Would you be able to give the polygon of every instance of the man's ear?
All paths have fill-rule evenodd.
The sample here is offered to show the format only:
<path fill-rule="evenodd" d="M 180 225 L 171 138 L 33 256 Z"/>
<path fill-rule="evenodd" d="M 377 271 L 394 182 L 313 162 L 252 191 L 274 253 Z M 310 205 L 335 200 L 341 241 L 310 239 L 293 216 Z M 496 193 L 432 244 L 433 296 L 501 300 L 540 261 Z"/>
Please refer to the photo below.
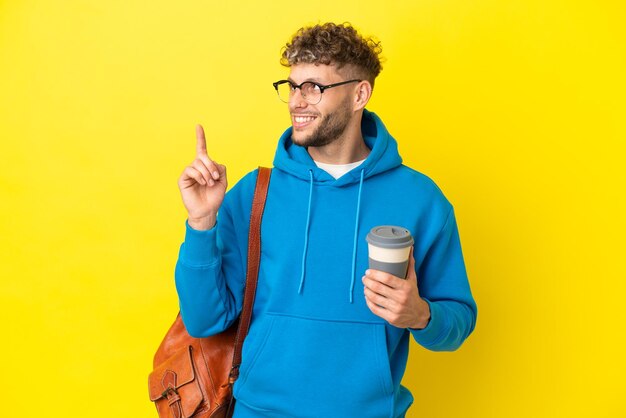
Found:
<path fill-rule="evenodd" d="M 353 106 L 353 110 L 356 111 L 363 109 L 368 103 L 372 93 L 372 87 L 369 81 L 365 80 L 359 82 L 355 91 Z"/>

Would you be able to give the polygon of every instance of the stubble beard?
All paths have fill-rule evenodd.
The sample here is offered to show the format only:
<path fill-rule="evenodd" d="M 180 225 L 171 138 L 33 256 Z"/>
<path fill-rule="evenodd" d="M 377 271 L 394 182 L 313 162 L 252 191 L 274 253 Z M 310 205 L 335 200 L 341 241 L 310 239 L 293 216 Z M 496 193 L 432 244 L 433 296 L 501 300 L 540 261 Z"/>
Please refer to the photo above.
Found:
<path fill-rule="evenodd" d="M 292 142 L 297 145 L 305 147 L 321 147 L 330 144 L 343 135 L 350 121 L 349 98 L 347 99 L 333 112 L 322 118 L 318 127 L 307 137 L 295 140 L 292 132 Z"/>

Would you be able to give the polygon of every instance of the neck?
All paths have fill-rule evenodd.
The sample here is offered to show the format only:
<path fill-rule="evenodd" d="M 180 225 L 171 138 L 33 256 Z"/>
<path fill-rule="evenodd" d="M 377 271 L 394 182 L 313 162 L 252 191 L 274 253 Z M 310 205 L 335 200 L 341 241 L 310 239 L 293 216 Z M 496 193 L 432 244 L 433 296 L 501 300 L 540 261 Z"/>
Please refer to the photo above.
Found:
<path fill-rule="evenodd" d="M 361 120 L 353 120 L 346 128 L 343 134 L 331 143 L 321 147 L 308 147 L 307 150 L 312 159 L 321 163 L 334 164 L 347 164 L 365 159 L 369 155 L 370 151 L 363 138 L 361 130 Z"/>

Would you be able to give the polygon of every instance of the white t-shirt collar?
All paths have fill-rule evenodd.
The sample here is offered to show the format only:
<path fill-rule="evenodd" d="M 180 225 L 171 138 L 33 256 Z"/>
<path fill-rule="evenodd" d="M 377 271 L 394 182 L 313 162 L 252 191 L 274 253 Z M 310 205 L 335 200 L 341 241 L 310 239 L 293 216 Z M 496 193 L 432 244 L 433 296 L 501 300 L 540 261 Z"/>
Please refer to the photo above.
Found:
<path fill-rule="evenodd" d="M 365 159 L 359 161 L 347 164 L 334 164 L 322 163 L 314 160 L 315 164 L 320 168 L 327 172 L 336 179 L 340 178 L 340 177 L 353 169 L 363 163 Z"/>

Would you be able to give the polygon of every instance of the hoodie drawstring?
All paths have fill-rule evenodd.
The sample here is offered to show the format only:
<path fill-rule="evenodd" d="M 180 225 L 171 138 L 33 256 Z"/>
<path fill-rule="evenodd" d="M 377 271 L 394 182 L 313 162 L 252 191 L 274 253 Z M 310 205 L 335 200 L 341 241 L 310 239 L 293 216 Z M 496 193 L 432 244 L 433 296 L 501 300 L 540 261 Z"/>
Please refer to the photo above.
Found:
<path fill-rule="evenodd" d="M 357 240 L 358 234 L 358 225 L 360 212 L 361 196 L 364 174 L 364 169 L 362 169 L 361 172 L 359 187 L 356 215 L 354 233 L 353 253 L 352 266 L 352 278 L 350 286 L 349 295 L 349 302 L 353 304 L 353 292 L 355 283 L 356 267 Z"/>
<path fill-rule="evenodd" d="M 312 194 L 313 184 L 313 175 L 312 170 L 309 169 L 310 183 L 309 198 L 306 224 L 304 236 L 305 235 L 304 247 L 302 259 L 302 270 L 300 283 L 298 293 L 301 294 L 303 288 L 305 276 L 305 265 L 306 255 L 308 244 L 308 235 L 310 219 L 311 209 Z"/>
<path fill-rule="evenodd" d="M 358 235 L 358 228 L 360 212 L 362 188 L 364 176 L 364 170 L 362 168 L 360 178 L 358 196 L 357 202 L 356 215 L 354 230 L 354 235 L 352 261 L 352 268 L 351 266 L 352 275 L 349 292 L 349 303 L 353 303 L 353 293 L 355 284 L 356 270 L 357 241 Z M 309 170 L 310 182 L 308 207 L 307 212 L 307 218 L 304 236 L 304 248 L 302 258 L 302 269 L 300 283 L 298 293 L 301 294 L 302 292 L 305 278 L 306 264 L 305 264 L 308 245 L 308 240 L 310 220 L 313 184 L 313 175 L 312 170 Z"/>

